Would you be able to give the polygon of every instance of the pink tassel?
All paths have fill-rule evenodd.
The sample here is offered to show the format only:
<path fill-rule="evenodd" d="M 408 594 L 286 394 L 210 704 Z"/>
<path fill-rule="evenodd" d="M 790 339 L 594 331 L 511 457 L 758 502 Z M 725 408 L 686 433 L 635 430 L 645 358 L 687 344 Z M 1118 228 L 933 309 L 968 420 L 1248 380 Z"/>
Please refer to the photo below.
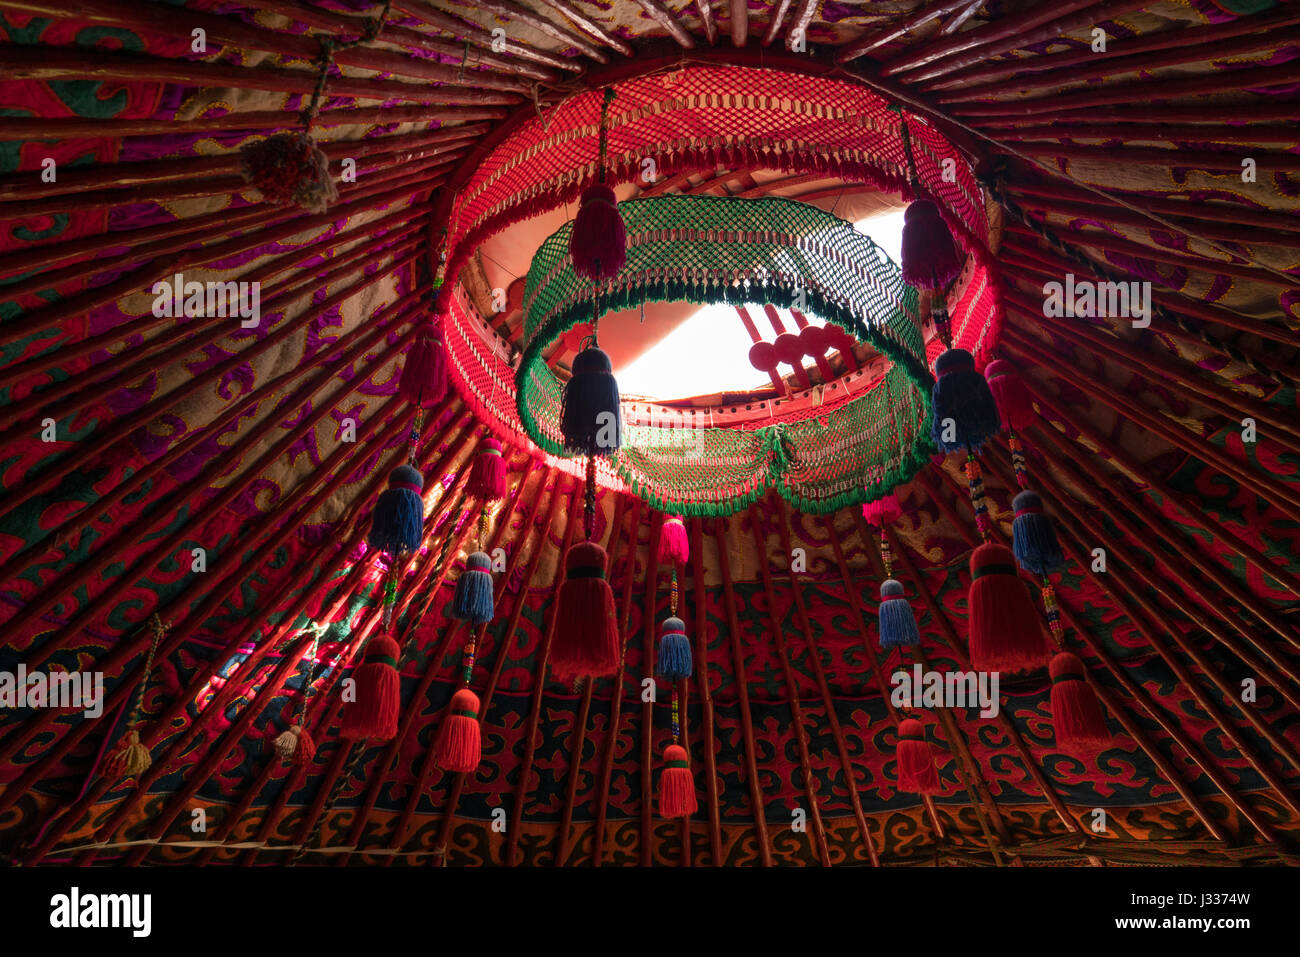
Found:
<path fill-rule="evenodd" d="M 898 743 L 896 752 L 898 783 L 899 790 L 922 794 L 934 794 L 942 791 L 942 785 L 935 768 L 932 749 L 925 737 L 924 725 L 914 719 L 905 719 L 898 726 Z"/>
<path fill-rule="evenodd" d="M 665 519 L 662 528 L 658 550 L 658 563 L 675 565 L 687 562 L 689 558 L 689 542 L 686 528 L 682 519 L 674 515 Z"/>
<path fill-rule="evenodd" d="M 878 499 L 864 504 L 862 510 L 864 519 L 874 527 L 879 528 L 894 521 L 902 515 L 901 503 L 895 494 L 890 493 Z"/>
<path fill-rule="evenodd" d="M 695 813 L 698 806 L 694 779 L 689 768 L 689 757 L 685 749 L 679 745 L 675 744 L 667 746 L 664 754 L 665 768 L 661 773 L 659 793 L 659 807 L 661 817 L 668 819 L 688 817 Z"/>

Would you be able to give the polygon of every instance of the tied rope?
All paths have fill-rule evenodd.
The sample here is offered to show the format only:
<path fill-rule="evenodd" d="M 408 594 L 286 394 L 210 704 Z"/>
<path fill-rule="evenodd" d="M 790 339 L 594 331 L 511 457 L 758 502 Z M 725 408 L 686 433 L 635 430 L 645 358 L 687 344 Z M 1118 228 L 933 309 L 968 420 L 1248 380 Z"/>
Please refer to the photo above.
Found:
<path fill-rule="evenodd" d="M 320 50 L 316 62 L 319 68 L 318 78 L 309 103 L 299 114 L 299 121 L 305 133 L 309 132 L 319 113 L 322 99 L 328 82 L 329 72 L 334 63 L 335 52 L 372 42 L 381 32 L 390 12 L 391 0 L 385 0 L 378 15 L 368 20 L 365 28 L 360 35 L 350 40 L 340 40 L 333 36 L 327 35 L 317 37 Z"/>

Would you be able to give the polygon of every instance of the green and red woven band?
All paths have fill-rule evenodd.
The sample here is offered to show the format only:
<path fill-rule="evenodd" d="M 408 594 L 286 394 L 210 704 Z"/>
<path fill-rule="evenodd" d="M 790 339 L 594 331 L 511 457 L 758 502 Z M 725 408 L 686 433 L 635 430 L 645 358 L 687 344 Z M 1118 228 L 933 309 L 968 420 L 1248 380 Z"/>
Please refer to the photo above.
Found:
<path fill-rule="evenodd" d="M 363 664 L 374 664 L 387 665 L 395 669 L 397 668 L 397 660 L 391 656 L 383 654 L 367 652 L 364 658 Z"/>
<path fill-rule="evenodd" d="M 390 488 L 399 489 L 405 489 L 413 492 L 418 495 L 422 495 L 422 487 L 414 483 L 398 481 L 390 483 Z"/>
<path fill-rule="evenodd" d="M 478 717 L 477 712 L 470 710 L 457 709 L 450 712 L 455 716 L 465 717 L 476 720 Z"/>
<path fill-rule="evenodd" d="M 666 768 L 672 768 L 685 769 L 689 770 L 689 760 L 674 760 L 666 762 Z"/>

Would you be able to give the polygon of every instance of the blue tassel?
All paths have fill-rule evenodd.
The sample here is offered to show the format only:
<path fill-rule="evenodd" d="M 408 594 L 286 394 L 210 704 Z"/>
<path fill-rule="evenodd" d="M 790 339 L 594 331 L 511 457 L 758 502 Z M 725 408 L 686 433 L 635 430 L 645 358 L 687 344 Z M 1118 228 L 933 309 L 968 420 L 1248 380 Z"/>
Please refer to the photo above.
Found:
<path fill-rule="evenodd" d="M 415 552 L 420 548 L 423 538 L 424 507 L 420 492 L 423 487 L 423 478 L 419 471 L 410 465 L 402 465 L 393 471 L 388 480 L 389 487 L 379 496 L 372 513 L 371 526 L 367 541 L 370 546 L 395 556 L 404 552 Z"/>
<path fill-rule="evenodd" d="M 1014 515 L 1013 526 L 1013 552 L 1020 566 L 1030 572 L 1041 575 L 1064 570 L 1066 562 L 1050 519 L 1043 511 L 1041 499 L 1037 493 L 1031 490 L 1023 490 L 1013 500 Z"/>
<path fill-rule="evenodd" d="M 673 680 L 690 677 L 693 673 L 693 664 L 690 643 L 686 635 L 684 622 L 680 618 L 670 617 L 662 623 L 657 665 L 657 673 L 666 679 Z"/>
<path fill-rule="evenodd" d="M 895 579 L 888 579 L 881 586 L 881 602 L 879 608 L 879 641 L 881 649 L 916 646 L 921 642 L 914 612 L 905 598 L 903 585 Z"/>
<path fill-rule="evenodd" d="M 490 557 L 484 552 L 475 552 L 468 556 L 464 570 L 458 579 L 448 612 L 449 616 L 475 625 L 487 623 L 494 617 L 494 599 Z"/>
<path fill-rule="evenodd" d="M 621 445 L 621 426 L 620 395 L 608 355 L 593 345 L 577 355 L 572 366 L 573 374 L 564 389 L 561 413 L 561 428 L 565 448 L 571 452 L 601 456 L 612 455 Z"/>
<path fill-rule="evenodd" d="M 979 447 L 1001 428 L 996 402 L 985 378 L 975 369 L 972 355 L 964 349 L 947 349 L 937 358 L 935 368 L 937 378 L 932 391 L 932 411 L 931 434 L 936 446 L 944 453 Z M 955 426 L 954 433 L 945 440 L 945 422 L 949 418 Z"/>

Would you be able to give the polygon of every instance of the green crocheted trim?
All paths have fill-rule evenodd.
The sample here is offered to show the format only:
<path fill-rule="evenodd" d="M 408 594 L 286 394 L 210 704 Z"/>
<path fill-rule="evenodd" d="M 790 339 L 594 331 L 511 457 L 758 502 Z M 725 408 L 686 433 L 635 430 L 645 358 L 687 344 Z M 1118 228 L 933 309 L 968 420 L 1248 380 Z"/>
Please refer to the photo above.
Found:
<path fill-rule="evenodd" d="M 869 343 L 894 362 L 882 383 L 826 415 L 754 429 L 624 427 L 624 446 L 610 458 L 616 472 L 635 493 L 654 507 L 687 515 L 727 515 L 747 506 L 773 487 L 804 512 L 823 513 L 877 498 L 910 479 L 934 451 L 927 428 L 932 377 L 926 360 L 915 291 L 904 283 L 899 269 L 878 246 L 848 223 L 812 206 L 777 198 L 753 200 L 705 196 L 665 196 L 620 203 L 628 235 L 628 261 L 620 275 L 599 292 L 574 274 L 568 252 L 570 223 L 543 242 L 526 279 L 524 353 L 516 376 L 518 413 L 525 431 L 545 451 L 565 456 L 559 426 L 562 386 L 542 358 L 552 343 L 575 325 L 608 312 L 634 308 L 648 301 L 687 301 L 699 304 L 773 305 L 815 314 Z"/>

